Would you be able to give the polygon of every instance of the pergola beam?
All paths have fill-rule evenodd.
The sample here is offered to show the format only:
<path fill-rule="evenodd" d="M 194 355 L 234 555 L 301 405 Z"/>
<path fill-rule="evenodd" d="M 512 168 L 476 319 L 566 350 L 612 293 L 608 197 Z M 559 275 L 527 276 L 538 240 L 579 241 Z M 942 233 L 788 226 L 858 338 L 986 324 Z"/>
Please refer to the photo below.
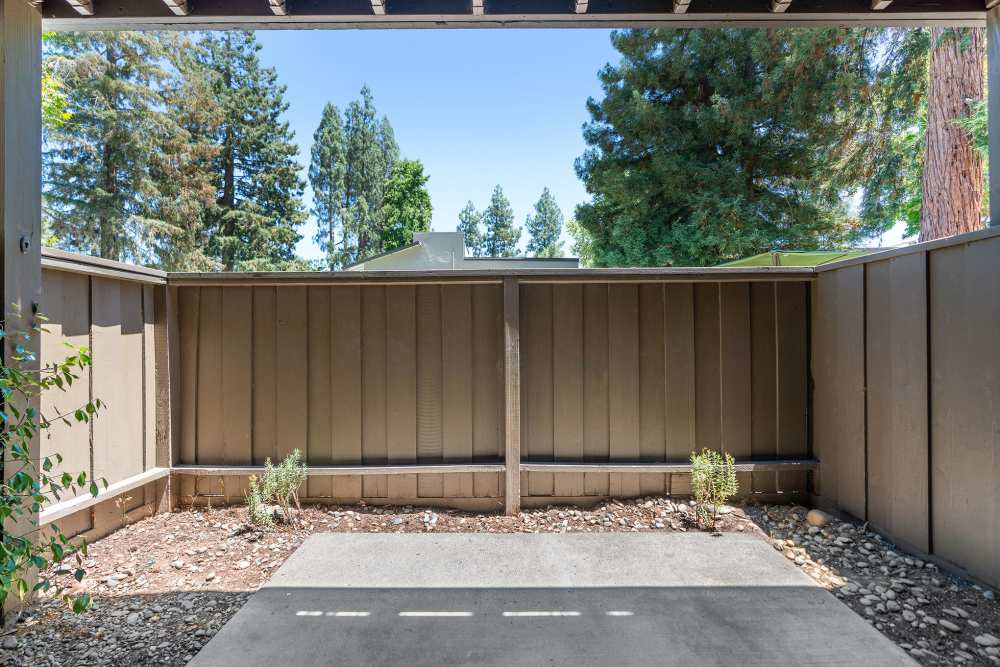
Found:
<path fill-rule="evenodd" d="M 370 0 L 373 14 L 378 15 L 385 15 L 386 11 L 385 4 L 384 5 L 385 0 Z"/>
<path fill-rule="evenodd" d="M 771 5 L 771 11 L 774 13 L 781 13 L 786 12 L 791 4 L 792 0 L 772 0 Z"/>
<path fill-rule="evenodd" d="M 873 11 L 880 11 L 888 8 L 892 4 L 893 0 L 871 0 L 871 7 Z"/>
<path fill-rule="evenodd" d="M 67 3 L 79 14 L 83 16 L 93 16 L 95 12 L 92 0 L 67 0 Z"/>
<path fill-rule="evenodd" d="M 483 16 L 485 13 L 484 4 L 484 0 L 471 0 L 471 8 L 473 16 Z"/>
<path fill-rule="evenodd" d="M 288 13 L 286 4 L 285 0 L 268 0 L 270 10 L 274 15 L 279 16 L 286 16 Z"/>
<path fill-rule="evenodd" d="M 189 13 L 189 9 L 187 0 L 164 0 L 164 2 L 173 14 L 180 16 L 187 16 Z"/>
<path fill-rule="evenodd" d="M 686 13 L 689 8 L 691 0 L 673 0 L 673 12 L 679 14 Z"/>
<path fill-rule="evenodd" d="M 577 14 L 583 14 L 587 13 L 589 6 L 589 0 L 575 0 L 575 4 L 574 11 Z"/>

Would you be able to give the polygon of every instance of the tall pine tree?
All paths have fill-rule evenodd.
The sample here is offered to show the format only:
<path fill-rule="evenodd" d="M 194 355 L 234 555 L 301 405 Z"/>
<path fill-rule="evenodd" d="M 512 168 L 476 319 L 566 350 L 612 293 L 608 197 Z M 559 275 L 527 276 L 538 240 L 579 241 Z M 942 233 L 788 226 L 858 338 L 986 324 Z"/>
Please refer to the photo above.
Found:
<path fill-rule="evenodd" d="M 525 225 L 531 237 L 527 247 L 528 252 L 537 257 L 558 257 L 562 255 L 562 245 L 559 239 L 561 234 L 564 221 L 563 215 L 549 189 L 545 187 L 535 206 L 535 214 L 527 217 Z"/>
<path fill-rule="evenodd" d="M 334 271 L 340 264 L 340 255 L 336 244 L 337 227 L 343 227 L 349 206 L 346 189 L 347 158 L 346 141 L 341 115 L 336 106 L 327 103 L 324 107 L 320 123 L 313 137 L 309 178 L 313 194 L 313 206 L 312 213 L 317 222 L 316 242 L 325 254 L 327 267 Z"/>
<path fill-rule="evenodd" d="M 82 32 L 47 35 L 46 54 L 54 74 L 60 79 L 65 118 L 46 127 L 47 149 L 44 156 L 44 189 L 45 209 L 54 242 L 66 249 L 120 261 L 150 263 L 149 241 L 156 230 L 150 228 L 149 204 L 162 195 L 159 182 L 150 176 L 150 161 L 173 136 L 173 122 L 161 109 L 160 85 L 171 76 L 164 62 L 165 53 L 160 34 L 137 32 Z"/>
<path fill-rule="evenodd" d="M 483 219 L 485 229 L 484 254 L 491 257 L 510 257 L 516 254 L 521 234 L 521 228 L 515 225 L 513 210 L 509 201 L 503 192 L 501 187 L 497 185 L 493 192 L 490 203 L 484 212 Z"/>
<path fill-rule="evenodd" d="M 204 50 L 200 60 L 207 71 L 214 72 L 213 92 L 222 110 L 222 119 L 215 138 L 221 150 L 215 161 L 217 202 L 207 221 L 212 234 L 212 249 L 220 257 L 225 270 L 255 270 L 280 269 L 295 259 L 295 246 L 300 237 L 296 230 L 305 218 L 301 196 L 304 185 L 300 178 L 294 134 L 282 117 L 288 106 L 284 99 L 285 88 L 278 84 L 275 69 L 261 66 L 257 53 L 261 48 L 252 31 L 228 31 L 220 33 L 207 33 L 200 43 Z"/>
<path fill-rule="evenodd" d="M 344 126 L 347 159 L 345 177 L 346 198 L 350 212 L 345 221 L 343 236 L 345 262 L 356 262 L 385 250 L 382 239 L 385 226 L 384 202 L 386 187 L 400 153 L 387 117 L 378 118 L 370 88 L 364 86 L 361 91 L 361 98 L 350 103 L 346 112 Z"/>
<path fill-rule="evenodd" d="M 472 255 L 476 257 L 482 256 L 485 251 L 485 240 L 481 226 L 483 216 L 476 208 L 472 201 L 468 201 L 465 206 L 459 214 L 459 223 L 456 231 L 464 233 L 464 242 L 465 246 Z"/>

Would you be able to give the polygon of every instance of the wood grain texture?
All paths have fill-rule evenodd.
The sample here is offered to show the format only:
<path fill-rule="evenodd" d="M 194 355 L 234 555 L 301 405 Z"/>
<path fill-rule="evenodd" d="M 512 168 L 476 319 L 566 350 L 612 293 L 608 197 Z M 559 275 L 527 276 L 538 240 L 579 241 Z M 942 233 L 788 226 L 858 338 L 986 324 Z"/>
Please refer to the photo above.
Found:
<path fill-rule="evenodd" d="M 473 458 L 478 461 L 502 459 L 504 450 L 503 435 L 503 287 L 492 285 L 474 285 L 472 289 L 473 333 L 473 418 L 474 422 L 473 445 Z M 476 473 L 474 477 L 474 493 L 476 497 L 499 497 L 501 492 L 499 475 L 492 473 Z"/>
<path fill-rule="evenodd" d="M 665 363 L 666 389 L 665 393 L 666 456 L 669 460 L 686 460 L 696 448 L 696 406 L 695 397 L 696 375 L 696 362 L 694 292 L 692 285 L 665 285 Z M 690 491 L 688 475 L 670 475 L 668 491 L 673 494 L 686 495 Z"/>
<path fill-rule="evenodd" d="M 443 441 L 442 342 L 441 334 L 442 318 L 441 288 L 436 285 L 421 285 L 416 288 L 417 384 L 417 460 L 422 463 L 443 462 Z M 418 496 L 443 497 L 443 477 L 439 475 L 425 475 L 418 477 Z"/>
<path fill-rule="evenodd" d="M 637 285 L 616 285 L 609 285 L 608 308 L 609 328 L 609 446 L 611 459 L 621 461 L 636 460 L 641 456 L 639 412 L 639 306 Z M 609 479 L 610 494 L 619 497 L 632 497 L 640 495 L 639 475 L 615 472 Z"/>
<path fill-rule="evenodd" d="M 639 454 L 643 461 L 663 461 L 666 455 L 665 343 L 664 339 L 665 309 L 663 285 L 649 284 L 639 286 L 639 432 Z M 641 494 L 663 494 L 667 478 L 659 474 L 641 474 L 639 481 Z M 559 494 L 561 495 L 583 495 L 582 494 Z"/>
<path fill-rule="evenodd" d="M 808 455 L 807 413 L 808 407 L 808 360 L 806 290 L 806 283 L 785 283 L 776 286 L 776 300 L 778 408 L 777 424 L 778 428 L 777 455 L 782 458 L 804 457 Z M 783 493 L 802 493 L 806 491 L 806 474 L 798 472 L 778 474 L 778 488 Z"/>
<path fill-rule="evenodd" d="M 308 328 L 307 287 L 281 287 L 276 290 L 275 312 L 276 366 L 276 462 L 282 460 L 297 449 L 305 456 L 307 452 L 308 404 L 307 395 L 309 366 L 308 361 Z"/>
<path fill-rule="evenodd" d="M 751 365 L 752 353 L 750 323 L 749 284 L 728 283 L 720 286 L 720 365 L 721 385 L 721 437 L 722 449 L 738 459 L 751 456 Z M 746 493 L 750 488 L 750 474 L 738 473 L 737 478 L 741 492 Z"/>
<path fill-rule="evenodd" d="M 761 458 L 777 456 L 777 369 L 775 285 L 767 283 L 755 283 L 750 286 L 751 346 L 751 404 L 750 455 Z M 753 492 L 774 493 L 777 489 L 777 478 L 773 473 L 752 473 L 751 488 Z"/>
<path fill-rule="evenodd" d="M 699 451 L 706 448 L 720 450 L 722 445 L 721 423 L 722 415 L 721 397 L 720 320 L 720 284 L 697 284 L 694 289 L 696 379 L 695 384 L 696 410 L 696 449 Z"/>
<path fill-rule="evenodd" d="M 332 387 L 331 382 L 332 361 L 331 324 L 331 297 L 333 288 L 316 286 L 307 288 L 308 322 L 308 400 L 307 461 L 310 466 L 333 464 L 333 428 L 331 404 Z M 309 479 L 305 493 L 310 497 L 333 497 L 333 479 Z"/>
<path fill-rule="evenodd" d="M 386 287 L 367 287 L 362 290 L 362 322 L 361 333 L 362 355 L 362 419 L 363 462 L 367 464 L 382 464 L 388 461 L 386 433 Z M 383 477 L 366 477 L 362 480 L 364 497 L 388 497 L 387 479 Z"/>
<path fill-rule="evenodd" d="M 361 289 L 357 287 L 334 287 L 331 296 L 331 386 L 329 410 L 331 415 L 332 445 L 331 462 L 337 464 L 360 464 L 364 461 L 363 444 L 363 361 Z M 361 477 L 349 477 L 333 479 L 333 495 L 337 497 L 360 498 L 363 492 Z"/>
<path fill-rule="evenodd" d="M 412 285 L 386 288 L 386 450 L 388 463 L 415 463 L 417 458 L 416 426 L 417 422 L 417 383 L 415 289 Z M 416 474 L 389 478 L 387 482 L 388 498 L 417 497 L 417 479 Z"/>
<path fill-rule="evenodd" d="M 609 386 L 608 285 L 585 285 L 583 297 L 584 408 L 584 458 L 588 460 L 607 460 L 610 454 L 608 402 Z M 604 473 L 586 473 L 584 479 L 584 494 L 589 495 L 607 495 L 609 491 L 609 475 Z"/>
<path fill-rule="evenodd" d="M 583 393 L 583 285 L 557 285 L 552 288 L 553 354 L 552 364 L 553 384 L 553 439 L 554 459 L 582 459 L 584 454 Z M 582 473 L 568 473 L 554 476 L 554 495 L 561 496 L 584 495 L 584 478 Z"/>
<path fill-rule="evenodd" d="M 505 465 L 504 488 L 504 507 L 506 515 L 515 515 L 521 510 L 521 478 L 519 466 L 521 458 L 521 408 L 520 311 L 520 289 L 517 281 L 513 279 L 505 279 L 503 285 L 504 357 L 504 457 Z"/>
<path fill-rule="evenodd" d="M 553 320 L 553 285 L 526 285 L 521 287 L 521 333 L 522 445 L 525 458 L 544 460 L 552 460 L 554 453 L 553 425 Z M 528 495 L 553 495 L 554 480 L 550 473 L 522 475 L 522 483 Z"/>
<path fill-rule="evenodd" d="M 277 350 L 278 342 L 276 330 L 276 287 L 253 287 L 253 298 L 254 327 L 253 336 L 253 432 L 252 436 L 253 464 L 262 465 L 267 458 L 275 459 L 278 453 L 277 442 Z"/>

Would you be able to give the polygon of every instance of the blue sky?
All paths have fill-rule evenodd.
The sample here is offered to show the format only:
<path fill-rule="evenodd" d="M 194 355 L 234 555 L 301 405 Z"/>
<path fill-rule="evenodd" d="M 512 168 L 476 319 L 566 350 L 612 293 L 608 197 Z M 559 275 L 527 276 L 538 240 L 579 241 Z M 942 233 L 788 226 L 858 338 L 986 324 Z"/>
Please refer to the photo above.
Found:
<path fill-rule="evenodd" d="M 495 184 L 500 184 L 512 203 L 517 222 L 522 225 L 544 187 L 548 186 L 568 219 L 577 204 L 589 198 L 574 172 L 573 162 L 585 149 L 580 126 L 589 118 L 584 105 L 588 97 L 602 94 L 596 74 L 605 63 L 618 61 L 606 30 L 518 30 L 260 31 L 261 61 L 277 68 L 280 82 L 287 86 L 288 117 L 300 148 L 300 162 L 306 166 L 313 137 L 324 104 L 329 101 L 344 109 L 366 82 L 372 90 L 378 110 L 390 117 L 403 157 L 421 159 L 430 178 L 434 231 L 453 231 L 461 209 L 470 198 L 480 209 L 485 207 Z M 311 258 L 321 256 L 313 241 L 315 226 L 312 220 L 301 230 L 300 255 Z"/>

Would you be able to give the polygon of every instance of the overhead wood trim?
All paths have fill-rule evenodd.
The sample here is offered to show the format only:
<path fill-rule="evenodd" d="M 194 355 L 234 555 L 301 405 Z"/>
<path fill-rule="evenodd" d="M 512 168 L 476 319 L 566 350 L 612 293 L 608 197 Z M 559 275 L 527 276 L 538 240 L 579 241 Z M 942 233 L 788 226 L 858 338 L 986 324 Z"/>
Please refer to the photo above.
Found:
<path fill-rule="evenodd" d="M 43 509 L 39 516 L 39 525 L 48 525 L 65 517 L 110 499 L 116 496 L 168 476 L 171 472 L 169 468 L 163 467 L 156 467 L 139 474 L 111 484 L 105 489 L 101 489 L 96 497 L 87 494 L 63 501 Z"/>
<path fill-rule="evenodd" d="M 654 462 L 595 463 L 585 462 L 540 462 L 522 461 L 519 468 L 523 472 L 568 473 L 691 473 L 691 466 L 689 462 L 666 463 Z M 759 460 L 736 459 L 735 468 L 737 472 L 782 472 L 815 470 L 819 465 L 819 460 L 812 459 Z"/>
<path fill-rule="evenodd" d="M 485 14 L 484 5 L 484 0 L 471 0 L 472 15 L 477 16 L 482 16 Z"/>
<path fill-rule="evenodd" d="M 880 11 L 886 9 L 892 4 L 893 0 L 871 0 L 871 6 L 872 10 L 876 11 Z"/>
<path fill-rule="evenodd" d="M 79 14 L 85 16 L 93 16 L 95 12 L 92 0 L 67 0 L 67 3 Z"/>
<path fill-rule="evenodd" d="M 477 464 L 409 464 L 381 465 L 307 466 L 307 475 L 311 477 L 429 474 L 479 473 L 495 473 L 504 472 L 504 463 L 479 463 Z M 224 466 L 214 465 L 191 465 L 184 464 L 173 466 L 171 472 L 175 474 L 199 476 L 236 476 L 259 475 L 265 471 L 265 466 L 243 465 Z"/>
<path fill-rule="evenodd" d="M 63 271 L 74 273 L 159 285 L 165 284 L 167 273 L 160 271 L 99 258 L 66 252 L 50 248 L 41 248 L 41 264 L 43 269 Z"/>
<path fill-rule="evenodd" d="M 782 13 L 787 11 L 791 4 L 793 0 L 771 0 L 771 11 L 775 13 Z"/>
<path fill-rule="evenodd" d="M 371 0 L 371 5 L 373 14 L 378 15 L 386 15 L 385 0 Z"/>
<path fill-rule="evenodd" d="M 287 16 L 288 12 L 285 0 L 268 0 L 270 10 L 274 15 L 279 16 Z"/>
<path fill-rule="evenodd" d="M 187 16 L 189 13 L 189 8 L 187 0 L 164 0 L 164 2 L 173 14 L 180 16 Z"/>
<path fill-rule="evenodd" d="M 589 5 L 589 0 L 575 0 L 575 5 L 574 10 L 576 14 L 583 14 L 587 13 Z"/>
<path fill-rule="evenodd" d="M 673 0 L 673 12 L 679 14 L 687 12 L 689 8 L 691 0 Z"/>

